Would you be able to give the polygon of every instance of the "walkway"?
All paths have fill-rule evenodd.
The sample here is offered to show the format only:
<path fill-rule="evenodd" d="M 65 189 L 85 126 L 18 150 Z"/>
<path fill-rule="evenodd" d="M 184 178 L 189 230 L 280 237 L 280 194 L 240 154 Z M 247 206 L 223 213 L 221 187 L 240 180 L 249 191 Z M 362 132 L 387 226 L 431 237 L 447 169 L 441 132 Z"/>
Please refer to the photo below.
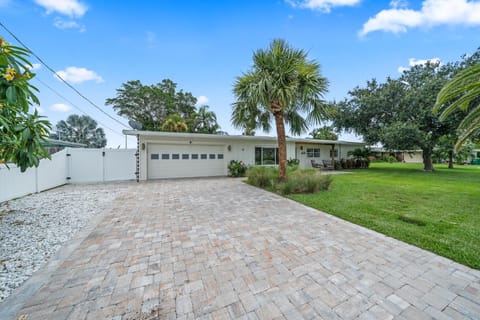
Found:
<path fill-rule="evenodd" d="M 58 268 L 50 274 L 36 274 L 29 283 L 35 283 L 35 276 L 49 280 L 31 298 L 26 298 L 26 288 L 8 299 L 8 305 L 0 304 L 0 315 L 23 298 L 26 302 L 13 319 L 23 314 L 29 319 L 330 319 L 480 319 L 480 272 L 398 241 L 341 220 L 270 193 L 245 185 L 238 179 L 219 178 L 160 181 L 136 184 L 132 183 L 86 232 L 84 239 L 71 244 L 58 260 Z"/>

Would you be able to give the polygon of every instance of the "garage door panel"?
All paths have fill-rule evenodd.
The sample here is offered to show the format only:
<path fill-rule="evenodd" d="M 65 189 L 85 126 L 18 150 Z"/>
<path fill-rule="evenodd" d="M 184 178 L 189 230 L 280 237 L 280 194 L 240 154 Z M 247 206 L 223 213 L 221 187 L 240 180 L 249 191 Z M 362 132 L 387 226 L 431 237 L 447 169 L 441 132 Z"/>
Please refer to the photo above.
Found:
<path fill-rule="evenodd" d="M 148 156 L 148 179 L 187 177 L 218 176 L 225 175 L 224 154 L 225 147 L 221 146 L 196 146 L 174 145 L 149 145 Z"/>

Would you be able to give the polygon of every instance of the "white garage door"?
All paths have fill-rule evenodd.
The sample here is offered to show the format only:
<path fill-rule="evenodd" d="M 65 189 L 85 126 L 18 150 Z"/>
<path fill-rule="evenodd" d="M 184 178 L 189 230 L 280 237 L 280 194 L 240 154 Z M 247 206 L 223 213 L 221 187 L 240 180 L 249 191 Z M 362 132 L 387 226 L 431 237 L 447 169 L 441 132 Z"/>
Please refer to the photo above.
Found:
<path fill-rule="evenodd" d="M 219 176 L 226 175 L 224 157 L 225 146 L 195 145 L 160 145 L 150 144 L 148 147 L 148 179 L 191 177 Z"/>

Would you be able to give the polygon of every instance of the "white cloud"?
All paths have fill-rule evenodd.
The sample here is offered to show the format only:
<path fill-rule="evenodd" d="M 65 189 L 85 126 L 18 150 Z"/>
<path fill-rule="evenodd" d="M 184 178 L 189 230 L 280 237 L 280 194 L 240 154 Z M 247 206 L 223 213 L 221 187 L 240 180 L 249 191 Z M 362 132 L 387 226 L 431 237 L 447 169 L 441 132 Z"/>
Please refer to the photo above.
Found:
<path fill-rule="evenodd" d="M 394 0 L 390 3 L 391 9 L 382 10 L 364 24 L 362 30 L 358 33 L 361 37 L 371 32 L 378 31 L 383 31 L 396 33 L 405 32 L 410 28 L 421 27 L 431 27 L 439 25 L 480 25 L 480 2 L 476 1 L 462 0 L 423 0 L 421 9 L 418 11 L 406 8 L 403 2 Z"/>
<path fill-rule="evenodd" d="M 200 106 L 203 105 L 207 104 L 209 100 L 208 97 L 202 95 L 197 97 L 197 102 L 196 104 Z"/>
<path fill-rule="evenodd" d="M 390 6 L 393 8 L 404 8 L 408 7 L 408 2 L 405 0 L 391 0 L 390 2 Z"/>
<path fill-rule="evenodd" d="M 86 31 L 86 27 L 84 25 L 80 25 L 80 24 L 73 20 L 64 20 L 60 18 L 56 17 L 54 21 L 54 26 L 60 29 L 77 29 L 81 32 L 82 32 Z"/>
<path fill-rule="evenodd" d="M 329 13 L 333 7 L 346 6 L 353 6 L 359 4 L 362 0 L 284 0 L 289 4 L 294 7 L 304 8 L 314 10 L 318 10 L 327 13 Z"/>
<path fill-rule="evenodd" d="M 405 67 L 401 66 L 397 69 L 399 73 L 402 73 L 417 65 L 424 65 L 428 63 L 441 65 L 441 61 L 440 58 L 422 59 L 409 58 L 409 67 Z"/>
<path fill-rule="evenodd" d="M 41 64 L 39 63 L 32 63 L 32 65 L 29 69 L 32 71 L 35 71 L 40 69 L 41 68 Z"/>
<path fill-rule="evenodd" d="M 61 103 L 55 103 L 57 104 L 53 104 L 50 108 L 50 110 L 54 111 L 63 112 L 67 112 L 71 110 L 72 108 L 71 106 Z"/>
<path fill-rule="evenodd" d="M 86 5 L 76 0 L 34 0 L 37 4 L 45 8 L 48 15 L 49 13 L 55 12 L 72 17 L 81 17 L 85 14 L 88 9 Z"/>
<path fill-rule="evenodd" d="M 99 76 L 95 71 L 89 70 L 85 68 L 81 68 L 73 66 L 68 67 L 64 70 L 57 71 L 55 76 L 60 77 L 64 80 L 74 83 L 81 83 L 87 81 L 95 81 L 99 83 L 104 81 L 101 76 Z"/>

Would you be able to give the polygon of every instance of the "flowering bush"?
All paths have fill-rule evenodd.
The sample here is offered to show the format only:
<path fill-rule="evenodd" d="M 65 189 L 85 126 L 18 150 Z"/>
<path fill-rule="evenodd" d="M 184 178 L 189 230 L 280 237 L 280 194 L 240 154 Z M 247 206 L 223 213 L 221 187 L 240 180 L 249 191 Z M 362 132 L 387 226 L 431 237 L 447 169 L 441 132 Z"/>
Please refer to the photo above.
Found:
<path fill-rule="evenodd" d="M 29 167 L 38 166 L 40 157 L 49 157 L 42 144 L 45 140 L 51 127 L 50 123 L 42 118 L 36 111 L 32 114 L 29 113 L 29 109 L 32 104 L 38 104 L 39 102 L 33 91 L 38 91 L 35 87 L 28 83 L 35 76 L 30 71 L 32 65 L 26 58 L 28 51 L 20 47 L 12 46 L 0 36 L 0 161 L 9 162 L 13 162 L 19 166 L 22 172 Z"/>
<path fill-rule="evenodd" d="M 246 175 L 247 167 L 242 161 L 231 160 L 228 166 L 229 175 L 233 177 L 243 177 Z"/>

